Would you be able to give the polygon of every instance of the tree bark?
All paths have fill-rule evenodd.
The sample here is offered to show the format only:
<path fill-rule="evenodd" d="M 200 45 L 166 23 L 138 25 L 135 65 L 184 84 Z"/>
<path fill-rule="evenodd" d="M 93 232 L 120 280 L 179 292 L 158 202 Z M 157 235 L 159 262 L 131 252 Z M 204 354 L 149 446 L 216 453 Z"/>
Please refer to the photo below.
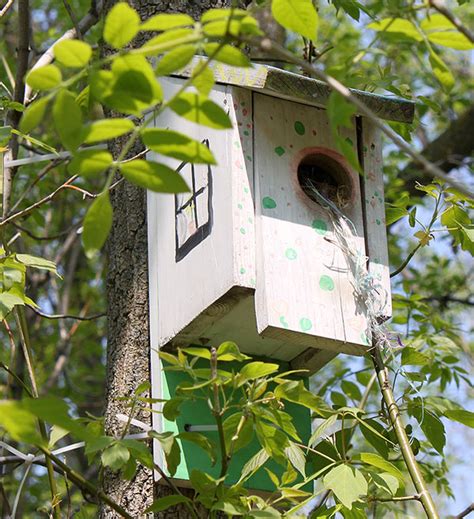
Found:
<path fill-rule="evenodd" d="M 119 397 L 131 395 L 140 383 L 150 380 L 150 351 L 148 297 L 147 236 L 146 207 L 146 191 L 124 181 L 112 192 L 111 199 L 114 211 L 113 227 L 108 242 L 108 264 L 107 283 L 108 317 L 107 368 L 105 395 L 105 429 L 107 434 L 120 436 L 124 425 L 116 419 L 117 412 L 127 414 L 128 410 Z M 105 471 L 103 483 L 105 492 L 122 506 L 134 517 L 144 517 L 144 510 L 151 505 L 154 497 L 161 497 L 170 493 L 170 489 L 162 485 L 154 485 L 152 472 L 140 465 L 133 481 L 126 481 L 110 471 Z M 139 13 L 143 20 L 160 12 L 185 12 L 197 19 L 206 10 L 213 7 L 223 7 L 230 4 L 230 0 L 202 0 L 198 1 L 178 0 L 136 0 L 129 2 Z M 189 509 L 178 506 L 157 514 L 160 519 L 189 518 Z M 108 507 L 102 506 L 100 514 L 101 519 L 116 519 L 118 515 Z M 143 413 L 136 418 L 151 425 L 150 414 Z M 105 14 L 116 0 L 109 0 L 105 6 Z M 113 151 L 119 151 L 121 144 L 118 140 L 113 146 Z M 141 150 L 134 149 L 132 155 Z"/>

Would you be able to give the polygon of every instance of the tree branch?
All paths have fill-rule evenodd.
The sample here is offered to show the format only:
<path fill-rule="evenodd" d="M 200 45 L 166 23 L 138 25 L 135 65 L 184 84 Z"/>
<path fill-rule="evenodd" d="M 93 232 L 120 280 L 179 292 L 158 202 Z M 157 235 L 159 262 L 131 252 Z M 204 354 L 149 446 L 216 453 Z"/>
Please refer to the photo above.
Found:
<path fill-rule="evenodd" d="M 471 503 L 466 509 L 456 516 L 455 515 L 454 519 L 461 519 L 465 517 L 474 511 L 474 503 Z"/>
<path fill-rule="evenodd" d="M 103 6 L 102 0 L 95 2 L 93 2 L 89 11 L 77 24 L 77 27 L 81 35 L 85 34 L 88 30 L 98 22 Z M 77 33 L 76 28 L 72 28 L 64 33 L 54 44 L 49 47 L 46 51 L 39 59 L 32 68 L 33 70 L 51 63 L 54 59 L 54 47 L 58 42 L 69 39 L 73 39 L 80 35 Z M 25 93 L 25 104 L 31 100 L 32 92 L 31 87 L 27 86 Z"/>
<path fill-rule="evenodd" d="M 462 23 L 452 12 L 447 9 L 445 5 L 438 0 L 429 0 L 429 4 L 436 10 L 441 14 L 447 18 L 460 32 L 465 35 L 468 40 L 472 43 L 474 43 L 474 36 Z"/>

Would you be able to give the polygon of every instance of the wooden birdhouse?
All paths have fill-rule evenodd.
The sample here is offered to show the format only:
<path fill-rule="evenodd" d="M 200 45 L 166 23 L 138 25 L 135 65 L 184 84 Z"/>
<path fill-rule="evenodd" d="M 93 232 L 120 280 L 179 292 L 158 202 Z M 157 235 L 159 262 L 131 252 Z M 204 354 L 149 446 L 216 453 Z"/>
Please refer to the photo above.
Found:
<path fill-rule="evenodd" d="M 314 187 L 333 202 L 352 223 L 353 242 L 368 259 L 368 268 L 383 289 L 386 301 L 384 314 L 390 316 L 390 291 L 385 224 L 381 135 L 369 120 L 356 116 L 352 130 L 346 130 L 344 136 L 359 157 L 364 175 L 352 169 L 335 147 L 324 107 L 330 93 L 329 88 L 321 82 L 267 66 L 257 66 L 250 70 L 216 65 L 213 71 L 218 82 L 210 97 L 228 112 L 235 126 L 230 130 L 215 130 L 189 122 L 167 109 L 157 122 L 156 126 L 178 130 L 201 141 L 212 150 L 217 161 L 215 166 L 185 164 L 170 158 L 169 165 L 178 169 L 189 185 L 191 192 L 175 195 L 148 193 L 148 209 L 151 331 L 153 348 L 185 346 L 192 344 L 218 345 L 225 340 L 235 341 L 244 352 L 289 362 L 295 368 L 305 367 L 313 373 L 338 353 L 362 355 L 368 348 L 366 311 L 354 291 L 354 274 L 335 233 L 328 210 L 321 205 L 310 190 Z M 413 117 L 413 103 L 362 92 L 355 93 L 383 119 L 406 122 Z M 179 89 L 185 79 L 177 77 L 164 81 L 168 96 Z"/>
<path fill-rule="evenodd" d="M 377 284 L 385 318 L 390 315 L 390 289 L 385 222 L 381 136 L 370 120 L 356 116 L 353 127 L 342 134 L 359 158 L 364 174 L 354 170 L 336 149 L 324 107 L 330 94 L 328 86 L 318 81 L 267 66 L 256 66 L 251 70 L 215 65 L 213 69 L 217 83 L 209 97 L 229 114 L 234 127 L 228 130 L 217 130 L 189 122 L 168 109 L 155 122 L 157 127 L 177 130 L 199 140 L 211 149 L 218 165 L 194 165 L 169 159 L 168 164 L 180 171 L 191 191 L 177 196 L 148 192 L 148 224 L 153 397 L 170 397 L 179 380 L 174 372 L 163 372 L 155 350 L 188 346 L 192 344 L 216 346 L 225 341 L 235 341 L 243 352 L 280 361 L 292 369 L 306 369 L 312 374 L 339 353 L 362 355 L 369 349 L 367 311 L 355 288 L 355 272 L 337 232 L 334 216 L 314 193 L 315 189 L 335 206 L 350 232 L 351 253 L 361 255 Z M 413 116 L 413 103 L 362 92 L 354 92 L 381 118 L 407 123 Z M 191 424 L 213 423 L 209 410 L 195 408 L 187 410 L 177 422 L 168 422 L 155 413 L 155 429 L 179 431 Z M 188 479 L 191 469 L 205 462 L 195 453 L 178 469 L 177 478 Z M 186 78 L 182 77 L 167 78 L 163 84 L 167 97 L 180 90 Z M 303 438 L 311 429 L 309 412 L 297 417 Z M 264 488 L 269 482 L 255 481 L 252 488 Z"/>

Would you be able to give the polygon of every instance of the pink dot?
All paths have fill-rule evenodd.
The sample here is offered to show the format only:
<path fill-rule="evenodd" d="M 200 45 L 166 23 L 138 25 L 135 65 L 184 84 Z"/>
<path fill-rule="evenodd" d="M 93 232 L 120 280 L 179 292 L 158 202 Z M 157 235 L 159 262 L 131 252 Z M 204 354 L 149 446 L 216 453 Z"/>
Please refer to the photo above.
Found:
<path fill-rule="evenodd" d="M 238 122 L 238 126 L 242 126 L 242 122 Z"/>
<path fill-rule="evenodd" d="M 238 108 L 238 106 L 235 102 L 234 105 L 233 104 L 235 110 L 239 109 Z"/>
<path fill-rule="evenodd" d="M 245 117 L 246 115 L 247 117 L 248 111 L 245 107 L 242 111 L 242 113 Z"/>
<path fill-rule="evenodd" d="M 248 129 L 252 128 L 252 124 L 248 123 L 250 124 L 247 124 L 247 128 L 250 128 Z"/>
<path fill-rule="evenodd" d="M 313 136 L 316 136 L 317 135 L 317 131 L 313 129 L 312 132 Z"/>
<path fill-rule="evenodd" d="M 293 145 L 291 144 L 288 146 L 291 148 L 293 148 Z"/>
<path fill-rule="evenodd" d="M 235 162 L 235 166 L 239 169 L 243 169 L 242 162 L 241 164 L 240 160 L 236 160 Z"/>

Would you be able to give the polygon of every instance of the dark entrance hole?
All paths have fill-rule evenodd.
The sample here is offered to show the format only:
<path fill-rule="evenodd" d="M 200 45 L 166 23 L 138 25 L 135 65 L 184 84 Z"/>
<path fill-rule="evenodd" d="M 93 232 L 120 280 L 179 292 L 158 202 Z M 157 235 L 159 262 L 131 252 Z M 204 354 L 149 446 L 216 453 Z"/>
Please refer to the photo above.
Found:
<path fill-rule="evenodd" d="M 324 153 L 310 153 L 302 159 L 298 166 L 297 173 L 298 182 L 306 195 L 312 200 L 319 203 L 320 201 L 317 196 L 316 191 L 339 207 L 343 208 L 348 206 L 352 198 L 352 183 L 350 175 L 343 165 L 336 159 L 329 155 Z"/>

